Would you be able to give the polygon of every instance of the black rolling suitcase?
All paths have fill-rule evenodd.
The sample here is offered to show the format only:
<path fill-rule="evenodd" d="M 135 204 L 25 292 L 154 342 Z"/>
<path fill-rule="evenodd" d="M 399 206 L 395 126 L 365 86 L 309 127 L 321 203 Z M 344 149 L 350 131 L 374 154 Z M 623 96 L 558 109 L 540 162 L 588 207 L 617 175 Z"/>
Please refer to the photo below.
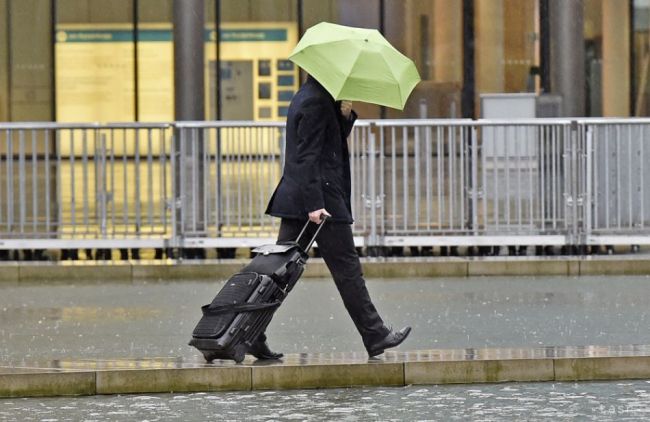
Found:
<path fill-rule="evenodd" d="M 243 361 L 248 348 L 267 327 L 274 313 L 294 286 L 302 274 L 308 257 L 308 252 L 325 221 L 321 223 L 306 247 L 301 246 L 300 241 L 309 224 L 308 220 L 295 242 L 280 242 L 274 245 L 265 245 L 252 250 L 257 254 L 248 265 L 229 279 L 211 303 L 202 307 L 203 315 L 194 330 L 189 345 L 196 347 L 209 363 L 215 359 L 232 359 L 239 363 Z"/>

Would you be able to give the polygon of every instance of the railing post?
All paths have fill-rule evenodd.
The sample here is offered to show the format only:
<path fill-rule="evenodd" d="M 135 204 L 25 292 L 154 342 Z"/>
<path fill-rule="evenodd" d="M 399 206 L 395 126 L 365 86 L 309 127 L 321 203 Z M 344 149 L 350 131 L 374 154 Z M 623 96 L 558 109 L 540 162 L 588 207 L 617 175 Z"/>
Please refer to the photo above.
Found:
<path fill-rule="evenodd" d="M 593 153 L 592 149 L 593 145 L 593 130 L 589 125 L 583 124 L 581 128 L 584 132 L 586 145 L 584 153 L 585 165 L 584 169 L 585 191 L 582 198 L 583 214 L 584 221 L 581 234 L 582 244 L 587 244 L 587 240 L 591 233 L 593 224 L 592 221 L 592 208 L 593 174 Z"/>
<path fill-rule="evenodd" d="M 26 166 L 25 159 L 25 131 L 20 129 L 18 140 L 19 140 L 18 161 L 18 194 L 19 212 L 18 229 L 20 234 L 24 235 L 25 231 L 26 217 L 26 200 L 25 196 L 26 186 L 26 177 L 25 170 Z"/>
<path fill-rule="evenodd" d="M 106 183 L 106 136 L 102 132 L 99 136 L 100 145 L 95 153 L 96 159 L 96 181 L 97 185 L 96 190 L 98 195 L 99 209 L 100 231 L 102 237 L 106 240 L 107 230 L 107 203 L 108 195 Z"/>
<path fill-rule="evenodd" d="M 171 214 L 172 222 L 172 240 L 171 242 L 173 247 L 180 247 L 182 243 L 183 225 L 183 208 L 182 187 L 183 183 L 182 170 L 184 166 L 182 156 L 182 137 L 181 133 L 182 129 L 173 124 L 172 137 L 170 152 L 171 157 L 172 195 L 172 210 Z"/>
<path fill-rule="evenodd" d="M 13 229 L 14 217 L 14 205 L 12 201 L 14 197 L 14 175 L 13 162 L 14 164 L 13 141 L 14 138 L 12 130 L 7 130 L 6 143 L 7 141 L 7 160 L 6 164 L 7 190 L 7 218 L 6 231 L 10 233 Z"/>
<path fill-rule="evenodd" d="M 381 199 L 377 194 L 377 190 L 376 157 L 377 153 L 376 148 L 376 137 L 371 127 L 368 132 L 368 149 L 367 153 L 368 161 L 367 167 L 368 175 L 368 195 L 365 202 L 370 214 L 370 226 L 366 241 L 366 247 L 370 256 L 376 255 L 377 251 L 376 249 L 380 246 L 377 220 L 377 213 L 381 206 Z"/>
<path fill-rule="evenodd" d="M 222 128 L 215 128 L 215 161 L 216 183 L 215 190 L 216 224 L 217 236 L 222 237 L 222 228 L 224 216 L 223 215 L 223 172 L 222 147 Z M 206 173 L 209 173 L 209 169 L 205 169 Z M 206 215 L 206 225 L 208 220 Z M 205 139 L 209 139 L 208 135 Z M 206 186 L 210 184 L 206 184 Z"/>
<path fill-rule="evenodd" d="M 471 137 L 470 141 L 471 145 L 471 160 L 469 164 L 471 171 L 471 184 L 470 188 L 471 200 L 471 209 L 468 211 L 472 222 L 472 231 L 475 236 L 478 235 L 479 226 L 478 217 L 478 198 L 479 194 L 478 175 L 478 165 L 479 159 L 477 141 L 477 128 L 473 124 L 470 128 L 471 132 Z"/>
<path fill-rule="evenodd" d="M 578 122 L 574 120 L 570 124 L 569 145 L 570 172 L 569 179 L 569 194 L 567 202 L 569 209 L 570 218 L 568 230 L 569 240 L 570 246 L 577 247 L 579 243 L 579 232 L 578 209 L 579 197 L 578 162 L 579 127 Z"/>
<path fill-rule="evenodd" d="M 369 194 L 370 200 L 370 229 L 368 246 L 373 248 L 377 246 L 377 219 L 376 195 L 375 152 L 375 135 L 369 130 L 368 147 L 368 157 L 369 155 L 368 166 Z"/>

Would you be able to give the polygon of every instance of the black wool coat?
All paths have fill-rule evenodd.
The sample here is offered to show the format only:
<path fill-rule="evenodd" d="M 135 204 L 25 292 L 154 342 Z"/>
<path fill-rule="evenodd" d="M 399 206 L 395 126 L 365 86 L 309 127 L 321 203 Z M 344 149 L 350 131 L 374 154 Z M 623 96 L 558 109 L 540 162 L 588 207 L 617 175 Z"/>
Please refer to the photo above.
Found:
<path fill-rule="evenodd" d="M 332 215 L 331 221 L 351 224 L 353 222 L 350 203 L 351 191 L 349 153 L 346 139 L 351 131 L 357 116 L 353 111 L 349 120 L 340 113 L 340 104 L 310 75 L 293 98 L 289 107 L 286 126 L 286 151 L 283 175 L 267 206 L 266 213 L 277 217 L 306 220 L 309 212 L 324 208 Z"/>

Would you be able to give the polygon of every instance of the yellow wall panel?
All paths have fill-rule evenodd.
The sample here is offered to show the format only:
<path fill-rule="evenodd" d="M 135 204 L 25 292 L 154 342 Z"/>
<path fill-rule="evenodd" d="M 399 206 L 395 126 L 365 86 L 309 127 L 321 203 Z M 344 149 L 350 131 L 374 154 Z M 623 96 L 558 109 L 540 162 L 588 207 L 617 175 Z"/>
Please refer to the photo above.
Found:
<path fill-rule="evenodd" d="M 91 121 L 110 122 L 133 121 L 135 112 L 134 73 L 134 44 L 123 37 L 123 27 L 103 27 L 91 30 L 75 25 L 58 26 L 56 34 L 56 117 L 58 122 L 87 122 Z"/>

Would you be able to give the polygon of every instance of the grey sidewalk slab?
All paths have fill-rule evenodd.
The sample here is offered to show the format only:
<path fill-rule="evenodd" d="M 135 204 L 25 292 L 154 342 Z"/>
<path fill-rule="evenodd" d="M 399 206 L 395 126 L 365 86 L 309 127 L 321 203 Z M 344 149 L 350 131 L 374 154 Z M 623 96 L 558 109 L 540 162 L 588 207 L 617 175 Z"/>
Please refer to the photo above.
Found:
<path fill-rule="evenodd" d="M 218 391 L 226 390 L 230 391 L 251 390 L 251 372 L 249 368 L 243 367 L 184 367 L 169 369 L 137 369 L 105 370 L 96 372 L 96 394 L 155 393 L 183 391 L 181 392 Z"/>
<path fill-rule="evenodd" d="M 628 345 L 624 346 L 602 346 L 428 350 L 403 352 L 390 351 L 379 357 L 368 359 L 364 353 L 349 352 L 344 353 L 291 354 L 281 361 L 255 361 L 249 355 L 242 365 L 227 361 L 219 361 L 209 364 L 194 360 L 186 361 L 176 358 L 96 360 L 73 360 L 25 363 L 3 366 L 4 371 L 0 371 L 0 397 L 17 397 L 107 394 L 215 391 L 234 391 L 375 386 L 393 386 L 439 384 L 551 381 L 587 380 L 612 380 L 650 378 L 650 345 Z M 40 368 L 40 372 L 33 372 L 35 368 Z"/>
<path fill-rule="evenodd" d="M 554 359 L 547 359 L 479 360 L 451 361 L 440 361 L 433 364 L 429 362 L 405 362 L 405 385 L 434 384 L 483 383 L 518 381 L 554 381 Z"/>
<path fill-rule="evenodd" d="M 4 374 L 0 373 L 0 397 L 27 397 L 50 396 L 87 395 L 92 395 L 97 393 L 95 378 L 95 372 L 70 372 L 66 373 L 56 372 L 43 372 L 41 373 L 26 373 Z"/>

